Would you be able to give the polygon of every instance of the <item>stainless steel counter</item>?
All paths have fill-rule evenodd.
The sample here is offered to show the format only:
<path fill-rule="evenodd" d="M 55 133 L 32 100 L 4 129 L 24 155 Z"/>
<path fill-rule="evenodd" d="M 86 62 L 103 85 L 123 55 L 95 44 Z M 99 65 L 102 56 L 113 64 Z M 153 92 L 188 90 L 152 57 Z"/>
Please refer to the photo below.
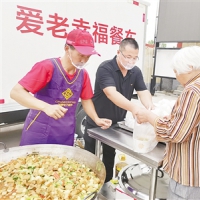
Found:
<path fill-rule="evenodd" d="M 152 151 L 148 153 L 142 154 L 135 152 L 132 150 L 133 142 L 132 133 L 122 129 L 116 126 L 112 126 L 112 127 L 106 130 L 101 130 L 103 129 L 99 128 L 88 129 L 88 133 L 90 137 L 96 139 L 96 154 L 99 158 L 100 156 L 100 150 L 101 142 L 106 144 L 121 151 L 130 156 L 153 168 L 152 169 L 151 182 L 149 193 L 149 198 L 150 200 L 154 200 L 155 198 L 155 192 L 157 181 L 158 167 L 159 169 L 162 165 L 162 160 L 164 155 L 165 145 L 166 144 L 158 143 L 158 144 Z"/>

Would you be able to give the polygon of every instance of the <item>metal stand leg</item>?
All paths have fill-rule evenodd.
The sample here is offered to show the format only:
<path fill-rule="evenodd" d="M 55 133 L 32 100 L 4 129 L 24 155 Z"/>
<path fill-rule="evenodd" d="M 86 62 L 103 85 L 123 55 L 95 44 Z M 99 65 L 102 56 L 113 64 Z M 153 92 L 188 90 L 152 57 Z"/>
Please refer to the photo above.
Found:
<path fill-rule="evenodd" d="M 101 142 L 98 140 L 96 140 L 95 151 L 95 155 L 99 158 L 100 158 L 101 146 Z"/>
<path fill-rule="evenodd" d="M 154 200 L 155 198 L 155 194 L 157 183 L 157 176 L 158 172 L 157 168 L 152 168 L 151 183 L 149 193 L 149 200 Z"/>
<path fill-rule="evenodd" d="M 156 79 L 157 78 L 153 76 L 151 79 L 150 88 L 150 92 L 153 96 L 155 93 Z"/>

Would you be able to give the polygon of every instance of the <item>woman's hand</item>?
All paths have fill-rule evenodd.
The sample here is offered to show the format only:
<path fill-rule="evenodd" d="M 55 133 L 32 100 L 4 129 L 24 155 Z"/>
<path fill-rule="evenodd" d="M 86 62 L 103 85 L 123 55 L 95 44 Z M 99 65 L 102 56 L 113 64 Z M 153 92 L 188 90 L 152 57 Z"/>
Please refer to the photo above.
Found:
<path fill-rule="evenodd" d="M 145 108 L 142 108 L 138 109 L 135 115 L 137 122 L 137 123 L 142 124 L 140 123 L 148 122 L 148 114 L 152 111 L 150 111 Z"/>
<path fill-rule="evenodd" d="M 144 108 L 140 109 L 139 109 L 136 114 L 135 117 L 136 115 L 136 119 L 139 124 L 146 122 L 148 122 L 153 126 L 155 125 L 155 121 L 160 117 L 158 116 L 149 110 L 148 110 Z"/>

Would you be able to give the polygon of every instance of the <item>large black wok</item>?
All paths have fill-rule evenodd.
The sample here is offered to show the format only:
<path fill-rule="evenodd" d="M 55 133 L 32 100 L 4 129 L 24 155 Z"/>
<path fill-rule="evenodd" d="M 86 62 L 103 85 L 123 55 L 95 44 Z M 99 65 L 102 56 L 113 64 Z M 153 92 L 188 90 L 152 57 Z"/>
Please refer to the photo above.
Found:
<path fill-rule="evenodd" d="M 85 150 L 75 147 L 62 145 L 46 144 L 40 144 L 38 145 L 30 145 L 24 146 L 14 147 L 7 149 L 5 145 L 4 144 L 4 149 L 0 150 L 0 163 L 7 163 L 11 160 L 15 159 L 19 157 L 25 156 L 29 154 L 38 153 L 41 155 L 59 156 L 60 157 L 65 156 L 70 159 L 74 159 L 80 163 L 84 164 L 93 170 L 96 174 L 100 180 L 101 182 L 99 190 L 100 190 L 104 182 L 106 174 L 105 167 L 103 163 L 98 157 L 91 153 Z M 99 191 L 97 191 L 96 194 L 92 195 L 93 200 Z M 91 197 L 87 196 L 89 197 L 84 199 L 91 199 Z M 0 145 L 3 144 L 0 141 Z"/>

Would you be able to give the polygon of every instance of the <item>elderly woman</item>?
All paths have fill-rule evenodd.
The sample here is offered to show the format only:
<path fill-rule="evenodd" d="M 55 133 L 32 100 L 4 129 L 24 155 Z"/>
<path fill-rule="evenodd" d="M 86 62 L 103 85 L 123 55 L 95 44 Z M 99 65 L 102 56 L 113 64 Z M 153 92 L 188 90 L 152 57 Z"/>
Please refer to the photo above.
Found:
<path fill-rule="evenodd" d="M 157 140 L 161 142 L 166 142 L 166 150 L 163 162 L 163 169 L 169 174 L 170 178 L 168 197 L 169 200 L 180 200 L 185 199 L 189 200 L 200 199 L 200 46 L 191 46 L 180 49 L 175 55 L 172 62 L 172 66 L 177 79 L 184 87 L 184 89 L 176 102 L 170 115 L 163 118 L 160 118 L 151 112 L 145 109 L 139 111 L 136 115 L 138 123 L 149 122 L 154 126 Z"/>

